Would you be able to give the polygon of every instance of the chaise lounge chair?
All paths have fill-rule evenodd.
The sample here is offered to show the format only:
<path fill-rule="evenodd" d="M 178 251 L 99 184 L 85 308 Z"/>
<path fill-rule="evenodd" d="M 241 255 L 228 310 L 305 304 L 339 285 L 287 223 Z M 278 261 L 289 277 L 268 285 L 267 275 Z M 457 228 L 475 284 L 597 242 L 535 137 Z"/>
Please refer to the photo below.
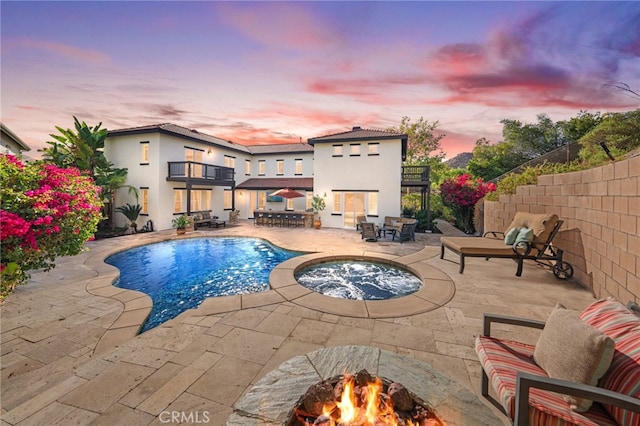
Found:
<path fill-rule="evenodd" d="M 441 237 L 441 259 L 444 259 L 445 247 L 459 255 L 459 271 L 461 275 L 465 269 L 465 257 L 504 258 L 513 258 L 517 264 L 516 276 L 522 276 L 523 260 L 533 260 L 542 265 L 551 267 L 555 277 L 559 279 L 569 279 L 573 274 L 573 268 L 569 263 L 562 261 L 563 251 L 553 246 L 552 241 L 563 223 L 556 214 L 537 214 L 518 212 L 509 226 L 504 232 L 489 231 L 481 237 Z"/>

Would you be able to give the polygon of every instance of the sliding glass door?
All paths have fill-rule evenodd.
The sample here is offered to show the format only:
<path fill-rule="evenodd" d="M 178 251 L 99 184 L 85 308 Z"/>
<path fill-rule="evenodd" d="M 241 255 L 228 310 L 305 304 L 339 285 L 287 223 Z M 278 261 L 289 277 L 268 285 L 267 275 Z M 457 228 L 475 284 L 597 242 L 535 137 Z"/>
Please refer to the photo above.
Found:
<path fill-rule="evenodd" d="M 344 192 L 344 226 L 349 227 L 356 228 L 356 220 L 357 216 L 365 215 L 365 192 Z"/>

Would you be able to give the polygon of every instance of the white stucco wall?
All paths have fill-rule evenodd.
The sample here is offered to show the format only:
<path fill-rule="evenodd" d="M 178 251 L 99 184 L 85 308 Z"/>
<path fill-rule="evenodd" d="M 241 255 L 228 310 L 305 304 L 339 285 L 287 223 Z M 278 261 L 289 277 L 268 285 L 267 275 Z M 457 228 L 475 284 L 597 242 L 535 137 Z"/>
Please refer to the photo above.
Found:
<path fill-rule="evenodd" d="M 224 166 L 226 154 L 235 158 L 235 179 L 237 185 L 251 178 L 272 177 L 311 177 L 313 173 L 313 153 L 298 153 L 253 155 L 182 138 L 175 136 L 157 133 L 149 133 L 137 135 L 125 135 L 107 138 L 105 145 L 105 156 L 117 167 L 129 169 L 126 184 L 138 188 L 149 187 L 148 215 L 141 215 L 137 222 L 139 226 L 143 226 L 147 220 L 152 220 L 156 230 L 171 229 L 171 222 L 174 216 L 174 189 L 183 189 L 187 186 L 181 182 L 168 182 L 168 161 L 185 161 L 185 147 L 203 150 L 203 162 L 211 165 Z M 193 185 L 193 189 L 211 190 L 211 213 L 225 219 L 229 218 L 229 210 L 224 210 L 224 190 L 230 188 L 221 186 L 203 186 Z M 236 191 L 235 208 L 240 211 L 240 218 L 245 219 L 252 216 L 251 197 L 257 197 L 256 191 Z M 135 197 L 124 188 L 117 194 L 116 207 L 127 203 L 136 204 Z M 141 142 L 149 142 L 149 164 L 141 164 Z M 306 209 L 306 198 L 295 199 L 294 209 Z M 258 163 L 262 158 L 266 161 L 266 175 L 258 175 Z M 300 176 L 295 174 L 295 159 L 302 159 L 303 172 Z M 277 175 L 276 160 L 284 160 L 284 175 Z M 123 226 L 127 222 L 122 214 L 116 213 L 116 225 Z M 245 174 L 245 163 L 247 159 L 251 160 L 251 175 Z M 270 208 L 277 209 L 284 208 L 285 203 L 269 203 Z"/>
<path fill-rule="evenodd" d="M 290 178 L 313 177 L 313 167 L 314 158 L 313 153 L 308 152 L 304 153 L 255 154 L 251 159 L 251 175 L 245 175 L 244 160 L 241 168 L 237 167 L 236 182 L 237 185 L 251 178 Z M 258 204 L 257 199 L 259 191 L 249 190 L 236 190 L 236 209 L 240 211 L 240 218 L 245 219 L 253 215 L 252 200 L 256 208 Z M 293 210 L 306 210 L 306 197 L 293 199 Z M 286 201 L 281 202 L 267 202 L 266 209 L 283 210 L 286 205 Z M 295 165 L 296 159 L 302 159 L 302 175 L 296 175 Z M 283 174 L 277 174 L 277 160 L 283 160 L 284 167 Z M 259 175 L 259 161 L 265 161 L 265 174 Z M 304 194 L 305 191 L 298 191 Z"/>
<path fill-rule="evenodd" d="M 361 141 L 360 156 L 350 156 L 350 145 L 357 142 L 316 142 L 314 146 L 314 193 L 322 196 L 326 193 L 327 208 L 321 213 L 322 226 L 344 228 L 344 217 L 331 211 L 332 191 L 378 191 L 378 216 L 368 216 L 369 221 L 380 223 L 384 222 L 384 216 L 399 216 L 401 212 L 401 139 L 396 140 L 379 140 Z M 367 143 L 379 143 L 379 155 L 375 156 L 368 155 L 367 148 Z M 334 158 L 334 147 L 337 143 L 343 145 L 343 156 Z"/>

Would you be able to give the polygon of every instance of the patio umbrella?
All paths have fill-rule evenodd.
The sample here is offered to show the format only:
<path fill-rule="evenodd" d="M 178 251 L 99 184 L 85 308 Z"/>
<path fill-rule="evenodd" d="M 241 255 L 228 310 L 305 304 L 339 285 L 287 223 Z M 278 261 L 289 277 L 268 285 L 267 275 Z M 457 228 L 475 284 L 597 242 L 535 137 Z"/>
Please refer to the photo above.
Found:
<path fill-rule="evenodd" d="M 294 190 L 290 188 L 282 188 L 268 195 L 273 196 L 279 196 L 285 198 L 295 198 L 304 197 L 305 195 Z"/>

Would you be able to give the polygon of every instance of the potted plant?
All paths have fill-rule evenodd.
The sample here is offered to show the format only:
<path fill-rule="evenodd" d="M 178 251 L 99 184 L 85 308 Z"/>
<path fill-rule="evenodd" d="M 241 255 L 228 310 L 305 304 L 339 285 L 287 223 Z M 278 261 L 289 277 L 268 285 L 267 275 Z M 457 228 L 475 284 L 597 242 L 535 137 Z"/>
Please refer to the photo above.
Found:
<path fill-rule="evenodd" d="M 318 230 L 321 226 L 320 212 L 324 210 L 326 206 L 326 202 L 324 198 L 316 194 L 313 196 L 311 205 L 314 212 L 314 228 Z"/>
<path fill-rule="evenodd" d="M 185 215 L 180 215 L 182 216 L 175 217 L 172 221 L 173 227 L 177 229 L 176 230 L 178 235 L 181 235 L 186 233 L 186 227 L 190 225 L 191 222 L 190 222 L 189 218 Z"/>
<path fill-rule="evenodd" d="M 138 204 L 133 205 L 128 203 L 126 205 L 118 207 L 114 210 L 123 214 L 130 222 L 130 227 L 132 227 L 134 234 L 137 230 L 137 225 L 136 221 L 140 214 L 142 207 Z"/>

